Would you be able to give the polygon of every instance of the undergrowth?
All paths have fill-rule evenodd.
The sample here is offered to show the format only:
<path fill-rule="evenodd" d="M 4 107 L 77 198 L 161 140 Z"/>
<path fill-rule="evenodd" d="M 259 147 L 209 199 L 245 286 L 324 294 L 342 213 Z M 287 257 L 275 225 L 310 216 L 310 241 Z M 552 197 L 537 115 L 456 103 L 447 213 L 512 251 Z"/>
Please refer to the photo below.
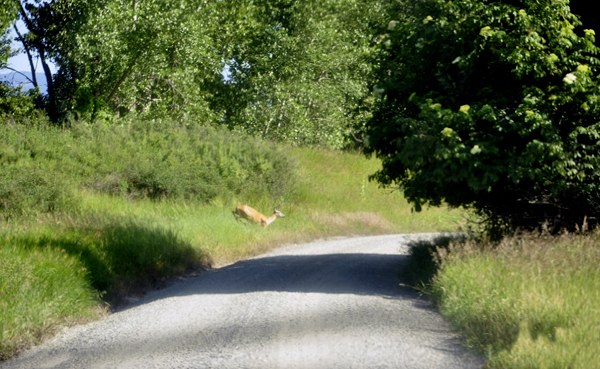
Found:
<path fill-rule="evenodd" d="M 187 126 L 165 121 L 127 121 L 122 124 L 109 125 L 100 123 L 92 124 L 81 121 L 72 122 L 70 129 L 57 128 L 42 120 L 29 124 L 0 124 L 0 214 L 7 218 L 34 212 L 68 211 L 76 208 L 77 197 L 72 193 L 83 187 L 102 193 L 122 196 L 132 199 L 148 198 L 153 199 L 179 198 L 207 202 L 216 198 L 228 199 L 238 196 L 263 196 L 274 198 L 282 197 L 292 189 L 295 177 L 294 163 L 281 153 L 279 148 L 252 138 L 232 133 L 227 130 L 200 126 Z"/>

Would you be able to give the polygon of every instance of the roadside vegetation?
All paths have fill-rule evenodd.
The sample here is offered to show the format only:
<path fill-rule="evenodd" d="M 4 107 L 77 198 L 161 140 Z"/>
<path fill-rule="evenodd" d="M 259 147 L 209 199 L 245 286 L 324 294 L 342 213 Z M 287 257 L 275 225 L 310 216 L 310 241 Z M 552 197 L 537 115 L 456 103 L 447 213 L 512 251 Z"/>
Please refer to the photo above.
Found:
<path fill-rule="evenodd" d="M 413 268 L 411 276 L 423 292 L 429 294 L 438 305 L 441 312 L 457 331 L 464 335 L 470 348 L 489 358 L 484 368 L 556 368 L 591 369 L 600 368 L 600 349 L 598 343 L 600 330 L 600 233 L 596 231 L 590 233 L 554 235 L 530 233 L 507 237 L 496 243 L 486 240 L 439 240 L 435 242 L 412 245 L 413 266 L 423 267 Z"/>
<path fill-rule="evenodd" d="M 32 91 L 0 80 L 0 361 L 54 333 L 59 326 L 96 318 L 128 298 L 167 284 L 170 278 L 249 257 L 279 245 L 326 237 L 390 233 L 474 230 L 478 239 L 415 245 L 406 278 L 436 299 L 441 311 L 468 340 L 469 347 L 488 356 L 488 368 L 597 368 L 600 356 L 598 349 L 598 221 L 600 217 L 600 62 L 595 32 L 600 28 L 590 5 L 583 1 L 373 0 L 158 0 L 150 2 L 0 0 L 0 71 L 10 70 L 8 60 L 18 52 L 29 56 Z M 234 219 L 231 210 L 244 203 L 268 215 L 276 205 L 286 216 L 264 229 Z M 36 64 L 43 68 L 47 93 L 38 94 L 42 81 L 36 81 Z M 21 23 L 21 35 L 9 33 Z"/>
<path fill-rule="evenodd" d="M 84 121 L 73 121 L 68 129 L 56 127 L 41 119 L 0 126 L 0 215 L 0 343 L 0 357 L 5 359 L 54 332 L 61 325 L 97 318 L 103 311 L 119 305 L 127 297 L 135 297 L 150 289 L 163 286 L 167 279 L 256 255 L 278 245 L 306 241 L 325 237 L 407 232 L 455 231 L 465 225 L 464 212 L 437 208 L 415 214 L 399 193 L 381 189 L 366 177 L 379 167 L 377 160 L 368 160 L 357 153 L 283 146 L 217 128 L 185 126 L 170 122 L 121 122 L 117 124 L 89 124 Z M 269 216 L 276 205 L 287 215 L 265 229 L 235 219 L 231 211 L 240 204 L 248 204 Z"/>
<path fill-rule="evenodd" d="M 447 204 L 466 207 L 476 215 L 479 227 L 471 240 L 441 240 L 433 244 L 414 245 L 407 283 L 415 283 L 434 298 L 445 317 L 466 337 L 469 347 L 489 357 L 486 368 L 600 368 L 599 286 L 600 236 L 598 232 L 600 171 L 600 104 L 595 100 L 600 88 L 598 73 L 597 21 L 581 1 L 536 1 L 416 0 L 405 3 L 406 11 L 395 13 L 383 41 L 376 88 L 381 97 L 376 100 L 372 119 L 367 122 L 365 151 L 379 157 L 384 165 L 374 176 L 383 184 L 403 185 L 405 197 L 415 206 Z M 583 19 L 570 12 L 574 9 L 583 14 Z"/>

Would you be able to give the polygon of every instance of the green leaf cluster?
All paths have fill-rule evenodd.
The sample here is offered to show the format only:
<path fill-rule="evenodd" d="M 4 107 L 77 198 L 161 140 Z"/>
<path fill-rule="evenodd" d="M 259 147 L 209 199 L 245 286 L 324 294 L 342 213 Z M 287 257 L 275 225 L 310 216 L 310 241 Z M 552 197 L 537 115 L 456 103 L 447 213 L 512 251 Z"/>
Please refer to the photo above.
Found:
<path fill-rule="evenodd" d="M 58 74 L 54 78 L 57 83 L 57 103 L 61 112 L 75 111 L 89 118 L 101 117 L 115 113 L 120 117 L 132 113 L 150 118 L 175 118 L 186 122 L 209 121 L 216 119 L 208 105 L 211 95 L 211 86 L 221 79 L 222 62 L 215 36 L 219 23 L 218 2 L 196 1 L 170 1 L 160 0 L 127 2 L 107 0 L 98 2 L 79 1 L 75 4 L 70 1 L 59 1 L 46 4 L 49 10 L 38 22 L 45 30 L 54 30 L 48 41 L 52 48 L 52 56 L 59 67 Z"/>
<path fill-rule="evenodd" d="M 250 27 L 246 29 L 240 43 L 231 48 L 227 63 L 231 76 L 218 103 L 224 112 L 226 124 L 254 135 L 275 139 L 297 145 L 309 145 L 320 144 L 335 148 L 341 148 L 354 142 L 353 135 L 359 140 L 369 113 L 357 110 L 368 93 L 368 85 L 373 66 L 369 61 L 377 49 L 373 39 L 376 29 L 383 24 L 386 2 L 361 0 L 298 1 L 294 0 L 263 0 L 246 2 L 244 6 L 253 20 Z"/>
<path fill-rule="evenodd" d="M 383 160 L 383 168 L 373 177 L 385 185 L 398 184 L 418 211 L 424 204 L 437 205 L 446 202 L 451 205 L 472 207 L 487 220 L 488 229 L 498 232 L 517 227 L 532 228 L 546 222 L 556 229 L 563 227 L 573 228 L 586 217 L 594 222 L 600 211 L 600 183 L 599 64 L 594 30 L 582 28 L 577 16 L 571 14 L 567 0 L 533 1 L 418 0 L 407 4 L 404 13 L 393 14 L 388 32 L 381 37 L 382 54 L 376 88 L 379 98 L 372 118 L 367 125 L 366 154 L 374 154 Z"/>

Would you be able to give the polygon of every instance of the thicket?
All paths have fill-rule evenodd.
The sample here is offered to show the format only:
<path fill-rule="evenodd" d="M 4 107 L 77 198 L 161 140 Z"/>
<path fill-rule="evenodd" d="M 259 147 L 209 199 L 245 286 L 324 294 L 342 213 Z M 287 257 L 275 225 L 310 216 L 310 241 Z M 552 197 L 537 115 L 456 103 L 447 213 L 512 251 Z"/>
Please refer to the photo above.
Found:
<path fill-rule="evenodd" d="M 224 129 L 185 125 L 164 121 L 137 121 L 114 124 L 75 122 L 67 129 L 57 127 L 42 119 L 27 124 L 9 123 L 0 125 L 0 213 L 6 218 L 37 212 L 69 211 L 76 208 L 78 199 L 77 191 L 85 189 L 131 198 L 172 199 L 191 199 L 205 203 L 218 198 L 225 201 L 240 198 L 268 198 L 276 200 L 292 189 L 295 176 L 294 163 L 279 149 L 260 140 L 241 136 Z"/>
<path fill-rule="evenodd" d="M 597 224 L 600 214 L 600 126 L 598 122 L 600 107 L 599 62 L 594 30 L 584 28 L 577 17 L 570 12 L 568 1 L 485 1 L 463 0 L 448 2 L 436 0 L 418 0 L 406 3 L 406 11 L 395 15 L 381 41 L 380 75 L 373 91 L 380 96 L 373 117 L 367 125 L 365 151 L 382 159 L 384 167 L 373 177 L 385 185 L 397 184 L 418 211 L 424 204 L 435 205 L 446 204 L 473 208 L 481 217 L 487 230 L 496 235 L 515 228 L 537 228 L 546 223 L 551 230 L 574 229 L 586 220 L 591 225 Z"/>

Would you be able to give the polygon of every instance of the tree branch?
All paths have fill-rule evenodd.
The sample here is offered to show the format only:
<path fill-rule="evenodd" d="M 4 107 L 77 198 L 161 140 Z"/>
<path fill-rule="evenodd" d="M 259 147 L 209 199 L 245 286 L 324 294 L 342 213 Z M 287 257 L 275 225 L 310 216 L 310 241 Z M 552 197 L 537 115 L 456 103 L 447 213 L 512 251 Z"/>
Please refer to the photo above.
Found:
<path fill-rule="evenodd" d="M 13 26 L 17 34 L 19 39 L 23 45 L 23 46 L 25 50 L 29 61 L 32 77 L 32 79 L 29 79 L 28 77 L 21 73 L 15 70 L 14 71 L 22 75 L 28 79 L 29 81 L 33 83 L 34 87 L 38 88 L 37 78 L 32 56 L 28 46 L 25 41 L 18 28 L 15 23 Z"/>
<path fill-rule="evenodd" d="M 27 76 L 21 72 L 16 70 L 16 69 L 9 67 L 5 67 L 2 69 L 8 69 L 14 72 L 19 74 L 24 77 L 36 87 L 37 87 L 37 84 L 31 79 Z"/>
<path fill-rule="evenodd" d="M 137 54 L 133 57 L 129 64 L 127 68 L 123 73 L 112 90 L 107 99 L 107 102 L 111 101 L 113 98 L 117 91 L 120 86 L 129 75 L 135 65 L 137 60 L 142 53 L 140 49 Z"/>

